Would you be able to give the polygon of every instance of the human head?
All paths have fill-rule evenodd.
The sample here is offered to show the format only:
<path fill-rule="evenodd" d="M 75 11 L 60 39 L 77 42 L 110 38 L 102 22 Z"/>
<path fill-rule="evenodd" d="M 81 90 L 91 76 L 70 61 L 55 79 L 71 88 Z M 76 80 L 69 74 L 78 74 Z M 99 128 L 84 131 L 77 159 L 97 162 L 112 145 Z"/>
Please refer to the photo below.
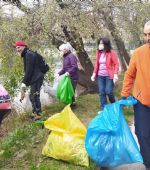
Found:
<path fill-rule="evenodd" d="M 59 50 L 62 54 L 66 54 L 68 51 L 72 51 L 71 47 L 72 49 L 72 47 L 69 43 L 65 43 L 59 46 Z"/>
<path fill-rule="evenodd" d="M 144 39 L 146 43 L 150 45 L 150 19 L 149 21 L 145 23 L 144 28 Z"/>
<path fill-rule="evenodd" d="M 18 40 L 18 42 L 17 40 L 15 44 L 16 50 L 16 51 L 20 53 L 20 55 L 27 46 L 27 44 L 23 41 L 22 40 Z"/>
<path fill-rule="evenodd" d="M 108 38 L 100 38 L 98 41 L 98 48 L 101 52 L 101 50 L 106 50 L 104 51 L 108 52 L 112 49 L 110 41 Z"/>

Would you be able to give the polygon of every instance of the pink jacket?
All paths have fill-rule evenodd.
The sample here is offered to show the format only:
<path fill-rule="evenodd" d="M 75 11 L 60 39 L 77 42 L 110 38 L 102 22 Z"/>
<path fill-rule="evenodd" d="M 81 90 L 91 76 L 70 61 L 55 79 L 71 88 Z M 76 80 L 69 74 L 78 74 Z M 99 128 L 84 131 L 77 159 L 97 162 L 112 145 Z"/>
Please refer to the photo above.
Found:
<path fill-rule="evenodd" d="M 114 75 L 114 74 L 118 74 L 119 70 L 119 66 L 118 57 L 114 50 L 109 51 L 111 52 L 106 52 L 106 65 L 108 72 L 108 73 L 110 77 L 110 79 L 113 79 Z M 95 64 L 93 73 L 97 74 L 96 75 L 96 76 L 98 75 L 99 67 L 99 60 L 101 56 L 101 52 L 99 50 L 96 55 L 96 62 Z"/>

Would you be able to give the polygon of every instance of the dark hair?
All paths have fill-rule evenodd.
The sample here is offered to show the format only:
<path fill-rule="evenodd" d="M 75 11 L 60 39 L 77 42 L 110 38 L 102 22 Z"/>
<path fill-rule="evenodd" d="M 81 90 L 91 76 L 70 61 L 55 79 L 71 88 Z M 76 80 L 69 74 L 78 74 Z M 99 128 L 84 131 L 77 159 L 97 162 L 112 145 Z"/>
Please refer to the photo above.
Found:
<path fill-rule="evenodd" d="M 110 40 L 107 38 L 100 38 L 99 40 L 98 38 L 97 45 L 99 45 L 100 41 L 102 41 L 104 45 L 104 50 L 105 48 L 106 52 L 110 52 L 111 50 L 112 49 Z"/>

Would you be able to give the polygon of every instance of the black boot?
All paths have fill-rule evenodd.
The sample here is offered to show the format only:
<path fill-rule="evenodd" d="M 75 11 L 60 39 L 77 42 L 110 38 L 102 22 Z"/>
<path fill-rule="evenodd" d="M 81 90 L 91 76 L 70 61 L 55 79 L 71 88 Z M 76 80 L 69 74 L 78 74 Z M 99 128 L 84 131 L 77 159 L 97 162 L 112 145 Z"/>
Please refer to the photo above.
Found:
<path fill-rule="evenodd" d="M 76 103 L 74 102 L 70 105 L 71 109 L 75 109 L 76 107 Z"/>

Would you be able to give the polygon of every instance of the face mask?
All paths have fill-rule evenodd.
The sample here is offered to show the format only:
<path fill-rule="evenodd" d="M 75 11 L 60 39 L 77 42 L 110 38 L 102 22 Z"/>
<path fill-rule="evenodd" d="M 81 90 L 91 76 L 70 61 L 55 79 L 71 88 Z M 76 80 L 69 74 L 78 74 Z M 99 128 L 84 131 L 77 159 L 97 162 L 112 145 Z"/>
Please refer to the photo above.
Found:
<path fill-rule="evenodd" d="M 104 50 L 104 45 L 103 44 L 99 44 L 99 50 Z"/>

